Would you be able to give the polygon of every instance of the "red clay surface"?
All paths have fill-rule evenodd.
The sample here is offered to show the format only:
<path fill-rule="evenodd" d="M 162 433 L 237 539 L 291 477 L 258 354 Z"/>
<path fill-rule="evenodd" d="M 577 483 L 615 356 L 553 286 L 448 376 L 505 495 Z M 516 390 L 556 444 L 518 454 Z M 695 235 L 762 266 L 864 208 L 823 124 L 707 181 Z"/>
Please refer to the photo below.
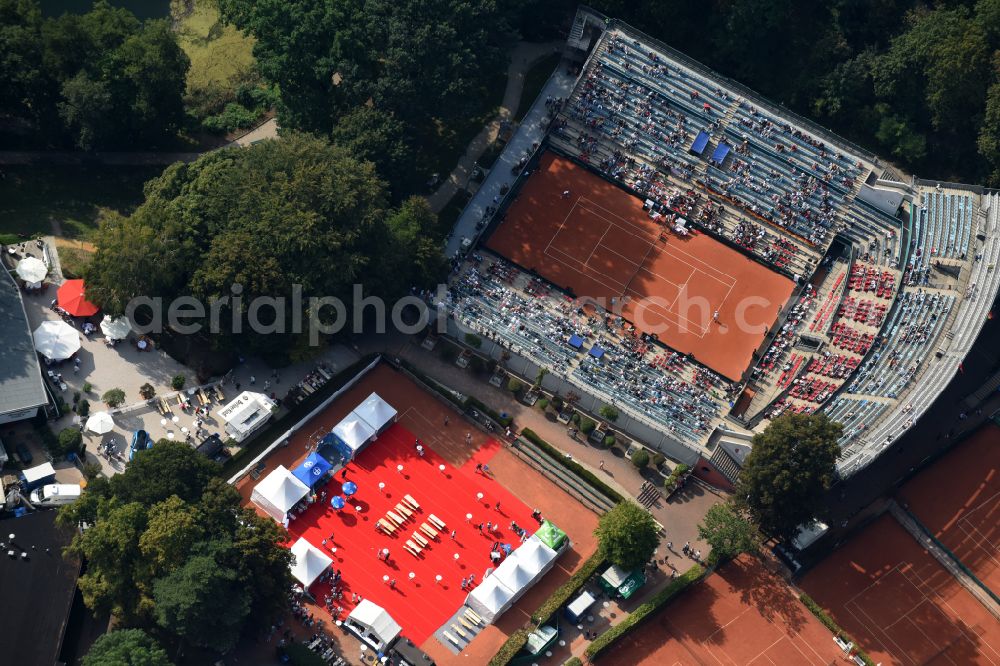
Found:
<path fill-rule="evenodd" d="M 439 455 L 425 449 L 425 455 L 419 458 L 414 447 L 415 436 L 397 423 L 361 452 L 347 467 L 347 477 L 361 489 L 341 512 L 317 502 L 289 525 L 290 545 L 301 536 L 324 551 L 335 546 L 334 567 L 340 569 L 346 598 L 339 603 L 347 614 L 353 607 L 349 595 L 357 593 L 386 609 L 415 643 L 423 643 L 462 605 L 468 592 L 461 590 L 460 580 L 473 573 L 480 582 L 490 564 L 489 553 L 496 540 L 515 548 L 521 543 L 508 527 L 512 520 L 530 531 L 537 526 L 528 507 L 488 476 L 475 472 L 476 461 L 488 461 L 499 446 L 484 447 L 462 468 L 451 467 Z M 445 531 L 416 557 L 402 547 L 419 529 L 432 513 L 458 533 L 453 541 Z M 408 494 L 422 507 L 391 536 L 376 530 L 374 523 Z M 468 512 L 476 522 L 500 522 L 501 528 L 491 535 L 479 532 L 465 520 Z M 331 497 L 339 493 L 343 477 L 339 474 L 325 486 Z M 314 584 L 310 591 L 320 601 L 329 592 L 328 584 Z M 376 556 L 382 548 L 390 549 L 390 561 L 386 563 Z M 382 580 L 385 575 L 396 581 L 394 589 Z M 387 484 L 383 492 L 378 489 L 379 482 Z M 497 501 L 501 502 L 499 511 L 493 509 Z M 440 472 L 439 464 L 445 464 L 445 473 Z M 399 464 L 404 466 L 402 474 L 396 470 Z M 439 585 L 436 574 L 444 577 Z"/>
<path fill-rule="evenodd" d="M 401 455 L 411 456 L 415 463 L 402 462 L 406 474 L 421 472 L 420 463 L 433 468 L 431 478 L 441 485 L 437 464 L 446 464 L 451 477 L 446 488 L 454 491 L 454 497 L 441 494 L 435 489 L 410 492 L 427 513 L 432 512 L 459 532 L 458 537 L 467 550 L 450 549 L 450 543 L 430 547 L 450 558 L 456 551 L 469 569 L 457 569 L 452 559 L 452 575 L 458 580 L 474 571 L 480 581 L 489 549 L 486 537 L 478 537 L 465 525 L 463 508 L 476 503 L 475 492 L 484 492 L 484 499 L 500 499 L 503 513 L 536 508 L 568 533 L 573 547 L 558 559 L 554 568 L 493 625 L 484 629 L 462 653 L 457 656 L 432 636 L 421 643 L 402 619 L 396 616 L 406 634 L 439 664 L 486 664 L 512 632 L 520 628 L 535 609 L 595 551 L 597 516 L 496 443 L 402 373 L 385 364 L 379 365 L 293 436 L 289 446 L 277 449 L 266 459 L 265 475 L 280 464 L 292 470 L 306 455 L 313 436 L 326 433 L 374 390 L 398 410 L 400 417 L 397 426 L 400 432 L 414 433 L 400 440 Z M 437 611 L 436 597 L 425 596 L 436 572 L 430 572 L 430 579 L 408 565 L 416 560 L 403 549 L 400 540 L 378 535 L 389 545 L 391 558 L 398 567 L 397 585 L 407 596 L 400 599 L 437 618 L 447 610 L 447 615 L 432 629 L 437 629 L 465 598 L 450 596 L 458 586 L 442 580 L 452 587 L 441 600 L 449 607 Z M 357 533 L 359 539 L 375 539 L 371 516 L 378 498 L 377 482 L 383 479 L 390 494 L 401 490 L 392 484 L 401 482 L 394 463 L 387 459 L 388 472 L 378 476 L 391 477 L 362 482 L 362 469 L 348 475 L 360 485 L 359 497 L 369 503 L 369 521 L 360 523 L 365 527 L 333 529 L 338 543 Z M 381 583 L 384 565 L 372 556 L 361 563 L 377 575 L 375 587 L 381 595 L 389 591 Z M 247 503 L 256 482 L 248 475 L 235 484 Z M 419 575 L 420 594 L 409 594 L 407 573 L 412 570 Z M 425 446 L 427 462 L 421 463 L 413 448 L 413 436 L 419 437 Z M 493 479 L 486 479 L 474 472 L 475 464 L 488 460 Z M 359 456 L 362 463 L 369 454 L 376 457 L 385 435 Z M 443 498 L 456 505 L 454 509 L 427 508 Z M 530 531 L 534 524 L 529 518 L 512 518 Z M 480 520 L 493 520 L 485 514 L 494 512 L 484 506 Z M 460 513 L 459 523 L 455 523 L 444 514 Z M 330 535 L 319 530 L 317 546 Z M 317 616 L 326 616 L 325 608 L 314 607 Z M 361 553 L 361 543 L 345 546 Z M 511 518 L 501 520 L 505 535 Z M 464 441 L 467 432 L 474 438 L 471 446 Z M 430 463 L 429 456 L 440 456 L 441 462 Z M 379 604 L 379 597 L 362 594 Z M 349 584 L 354 574 L 343 573 Z M 345 544 L 337 543 L 339 557 Z M 469 483 L 479 489 L 469 493 Z M 501 498 L 507 488 L 511 498 Z M 391 615 L 397 616 L 391 605 L 387 606 Z M 450 420 L 448 427 L 443 424 L 446 414 Z M 294 522 L 293 530 L 302 528 Z"/>
<path fill-rule="evenodd" d="M 1000 594 L 1000 427 L 990 423 L 903 486 L 899 494 L 913 514 L 982 581 L 995 593 Z"/>
<path fill-rule="evenodd" d="M 593 299 L 609 310 L 618 310 L 641 331 L 658 334 L 660 341 L 680 352 L 693 354 L 699 361 L 731 379 L 738 379 L 751 361 L 752 355 L 795 287 L 791 281 L 708 236 L 695 231 L 683 238 L 648 218 L 640 199 L 565 159 L 549 154 L 542 156 L 538 171 L 529 178 L 501 224 L 488 240 L 488 247 L 583 299 Z M 718 321 L 712 321 L 715 310 L 719 312 Z"/>
<path fill-rule="evenodd" d="M 602 663 L 684 666 L 719 665 L 731 666 L 752 664 L 763 666 L 794 664 L 819 666 L 849 663 L 833 641 L 832 635 L 796 598 L 784 582 L 766 570 L 756 558 L 745 556 L 720 568 L 716 573 L 687 591 L 629 638 L 622 641 Z"/>
<path fill-rule="evenodd" d="M 913 539 L 889 514 L 882 516 L 808 573 L 800 586 L 830 612 L 839 625 L 855 638 L 878 664 L 951 664 L 960 665 L 1000 663 L 1000 623 Z"/>

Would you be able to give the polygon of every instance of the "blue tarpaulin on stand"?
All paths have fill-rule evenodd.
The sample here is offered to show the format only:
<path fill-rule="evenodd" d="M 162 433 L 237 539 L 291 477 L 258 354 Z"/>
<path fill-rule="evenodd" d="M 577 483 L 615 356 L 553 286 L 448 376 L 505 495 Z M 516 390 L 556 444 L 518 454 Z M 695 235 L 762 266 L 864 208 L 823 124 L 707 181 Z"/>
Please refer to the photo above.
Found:
<path fill-rule="evenodd" d="M 730 150 L 730 146 L 724 143 L 720 143 L 716 148 L 713 153 L 711 159 L 714 163 L 720 164 L 724 161 Z"/>
<path fill-rule="evenodd" d="M 688 152 L 697 155 L 701 155 L 707 146 L 709 139 L 709 135 L 703 131 L 697 135 Z"/>
<path fill-rule="evenodd" d="M 311 488 L 317 484 L 332 467 L 328 461 L 317 453 L 314 452 L 309 455 L 304 462 L 291 473 L 306 485 Z"/>
<path fill-rule="evenodd" d="M 604 355 L 605 351 L 601 346 L 595 345 L 589 350 L 589 355 L 596 359 L 600 359 Z"/>
<path fill-rule="evenodd" d="M 569 339 L 569 345 L 576 349 L 581 349 L 583 345 L 583 340 L 580 336 L 573 334 Z"/>

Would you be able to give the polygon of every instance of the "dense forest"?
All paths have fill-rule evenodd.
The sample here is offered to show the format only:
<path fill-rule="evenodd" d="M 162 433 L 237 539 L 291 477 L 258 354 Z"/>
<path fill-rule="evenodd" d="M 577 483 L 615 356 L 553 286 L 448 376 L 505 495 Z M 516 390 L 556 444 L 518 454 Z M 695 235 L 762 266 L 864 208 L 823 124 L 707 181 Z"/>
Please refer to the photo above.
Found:
<path fill-rule="evenodd" d="M 788 107 L 827 126 L 910 171 L 928 177 L 1000 185 L 1000 0 L 816 0 L 808 3 L 791 0 L 659 0 L 655 2 L 595 0 L 594 8 L 623 20 Z M 469 119 L 503 86 L 508 48 L 517 40 L 557 39 L 568 30 L 576 5 L 570 0 L 341 0 L 217 0 L 222 19 L 255 38 L 254 53 L 258 73 L 280 89 L 278 109 L 282 126 L 329 136 L 375 162 L 398 200 L 417 189 L 426 155 L 440 139 L 440 129 Z M 183 77 L 188 65 L 165 21 L 140 22 L 129 13 L 100 3 L 87 15 L 42 18 L 36 0 L 0 0 L 0 126 L 21 123 L 37 127 L 52 145 L 69 142 L 86 149 L 114 146 L 155 146 L 182 124 Z"/>

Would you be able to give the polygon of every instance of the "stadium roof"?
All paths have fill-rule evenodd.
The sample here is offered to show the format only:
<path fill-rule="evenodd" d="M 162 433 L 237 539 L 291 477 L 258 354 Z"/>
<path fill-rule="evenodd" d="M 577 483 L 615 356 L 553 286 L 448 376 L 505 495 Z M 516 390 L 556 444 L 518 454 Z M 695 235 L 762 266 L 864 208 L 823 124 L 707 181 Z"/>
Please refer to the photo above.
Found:
<path fill-rule="evenodd" d="M 0 415 L 38 407 L 47 403 L 47 397 L 39 364 L 27 318 L 17 285 L 9 273 L 4 269 L 4 277 L 0 279 L 0 340 L 5 341 L 0 347 Z"/>
<path fill-rule="evenodd" d="M 23 516 L 0 521 L 0 541 L 4 542 L 3 555 L 4 561 L 0 569 L 0 588 L 3 592 L 3 602 L 0 606 L 0 624 L 4 636 L 2 652 L 5 664 L 54 664 L 58 661 L 80 571 L 80 561 L 62 556 L 62 550 L 70 543 L 73 531 L 55 526 L 56 511 L 40 511 Z M 7 552 L 12 547 L 7 536 L 12 533 L 16 536 L 13 541 L 14 557 L 8 557 Z M 27 558 L 22 558 L 20 553 L 27 553 Z"/>

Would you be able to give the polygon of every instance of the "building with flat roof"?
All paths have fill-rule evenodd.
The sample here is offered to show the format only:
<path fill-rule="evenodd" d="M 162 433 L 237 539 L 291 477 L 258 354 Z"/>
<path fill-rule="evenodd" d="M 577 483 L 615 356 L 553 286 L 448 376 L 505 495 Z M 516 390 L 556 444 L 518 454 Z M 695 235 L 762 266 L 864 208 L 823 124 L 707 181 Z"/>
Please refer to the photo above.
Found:
<path fill-rule="evenodd" d="M 49 401 L 20 292 L 12 276 L 4 269 L 4 275 L 0 280 L 0 339 L 3 343 L 0 347 L 0 424 L 31 418 Z"/>

